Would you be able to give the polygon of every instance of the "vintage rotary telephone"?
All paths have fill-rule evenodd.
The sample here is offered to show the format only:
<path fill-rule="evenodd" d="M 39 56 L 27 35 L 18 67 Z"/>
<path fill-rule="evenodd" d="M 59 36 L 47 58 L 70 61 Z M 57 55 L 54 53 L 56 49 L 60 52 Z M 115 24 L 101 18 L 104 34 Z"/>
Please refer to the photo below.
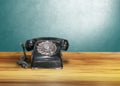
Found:
<path fill-rule="evenodd" d="M 29 67 L 29 63 L 28 65 L 26 58 L 27 60 L 27 58 L 26 54 L 25 49 L 28 51 L 34 50 L 32 51 L 31 60 L 31 67 L 34 68 L 63 68 L 63 65 L 61 56 L 62 54 L 61 55 L 61 50 L 67 50 L 69 46 L 69 44 L 67 40 L 65 39 L 50 37 L 45 37 L 41 38 L 36 38 L 29 40 L 27 40 L 25 44 L 23 42 L 21 45 L 23 49 L 24 56 L 20 58 L 18 62 L 16 62 L 24 68 L 28 68 Z"/>

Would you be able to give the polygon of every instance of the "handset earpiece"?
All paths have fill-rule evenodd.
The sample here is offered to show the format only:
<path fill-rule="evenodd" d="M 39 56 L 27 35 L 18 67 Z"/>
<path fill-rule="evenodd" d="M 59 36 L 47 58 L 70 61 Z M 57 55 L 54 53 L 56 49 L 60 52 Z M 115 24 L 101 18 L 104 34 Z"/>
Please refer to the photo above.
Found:
<path fill-rule="evenodd" d="M 27 51 L 30 51 L 34 48 L 35 40 L 33 39 L 29 40 L 27 40 L 25 44 L 25 47 Z"/>
<path fill-rule="evenodd" d="M 63 39 L 62 42 L 61 46 L 62 50 L 66 50 L 65 51 L 68 49 L 69 45 L 68 41 Z"/>

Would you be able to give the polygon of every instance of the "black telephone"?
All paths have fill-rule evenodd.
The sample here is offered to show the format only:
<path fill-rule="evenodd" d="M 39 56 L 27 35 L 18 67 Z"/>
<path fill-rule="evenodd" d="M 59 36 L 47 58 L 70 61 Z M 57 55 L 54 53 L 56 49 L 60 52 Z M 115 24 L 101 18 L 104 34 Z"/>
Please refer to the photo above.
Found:
<path fill-rule="evenodd" d="M 65 39 L 58 38 L 52 37 L 44 37 L 40 38 L 36 38 L 29 40 L 27 40 L 25 44 L 23 42 L 21 45 L 23 49 L 24 56 L 20 58 L 18 62 L 16 62 L 24 68 L 28 68 L 29 66 L 26 60 L 27 58 L 26 54 L 25 49 L 28 51 L 34 50 L 32 51 L 31 60 L 31 67 L 34 68 L 63 68 L 63 66 L 61 50 L 65 50 L 66 51 L 68 49 L 69 45 L 68 41 Z"/>

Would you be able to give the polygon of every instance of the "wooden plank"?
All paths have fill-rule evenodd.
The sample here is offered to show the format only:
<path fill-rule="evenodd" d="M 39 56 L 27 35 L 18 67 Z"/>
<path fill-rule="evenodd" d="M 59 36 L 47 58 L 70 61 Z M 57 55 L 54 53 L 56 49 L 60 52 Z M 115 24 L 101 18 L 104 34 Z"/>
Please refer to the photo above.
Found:
<path fill-rule="evenodd" d="M 44 84 L 44 82 L 48 84 L 50 83 L 55 85 L 55 83 L 60 84 L 60 83 L 64 85 L 73 82 L 79 83 L 80 85 L 80 82 L 87 83 L 99 83 L 104 82 L 108 84 L 110 84 L 110 83 L 114 85 L 116 84 L 120 85 L 119 80 L 120 82 L 120 53 L 118 52 L 79 52 L 64 52 L 63 55 L 64 67 L 62 70 L 50 69 L 24 69 L 17 65 L 16 63 L 18 59 L 22 54 L 22 52 L 0 52 L 0 82 L 2 82 L 1 85 L 5 83 L 5 82 L 10 83 L 14 82 L 15 83 L 24 83 L 22 84 L 29 83 L 40 83 Z M 30 59 L 31 52 L 27 53 L 27 55 Z M 33 84 L 29 85 L 32 86 L 32 85 Z M 72 86 L 72 85 L 73 84 L 69 85 Z M 94 84 L 90 85 L 93 86 L 93 85 Z"/>

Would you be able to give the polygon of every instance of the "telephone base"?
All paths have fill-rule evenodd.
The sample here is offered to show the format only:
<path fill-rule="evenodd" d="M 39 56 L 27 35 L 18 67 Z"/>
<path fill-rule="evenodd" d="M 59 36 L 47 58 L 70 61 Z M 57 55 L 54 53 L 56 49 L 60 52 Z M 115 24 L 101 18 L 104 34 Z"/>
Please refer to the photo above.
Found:
<path fill-rule="evenodd" d="M 38 68 L 47 68 L 58 69 L 56 68 L 62 69 L 63 67 L 62 62 L 60 61 L 37 61 L 33 62 L 34 63 L 30 66 L 34 69 L 35 67 L 35 69 Z"/>

